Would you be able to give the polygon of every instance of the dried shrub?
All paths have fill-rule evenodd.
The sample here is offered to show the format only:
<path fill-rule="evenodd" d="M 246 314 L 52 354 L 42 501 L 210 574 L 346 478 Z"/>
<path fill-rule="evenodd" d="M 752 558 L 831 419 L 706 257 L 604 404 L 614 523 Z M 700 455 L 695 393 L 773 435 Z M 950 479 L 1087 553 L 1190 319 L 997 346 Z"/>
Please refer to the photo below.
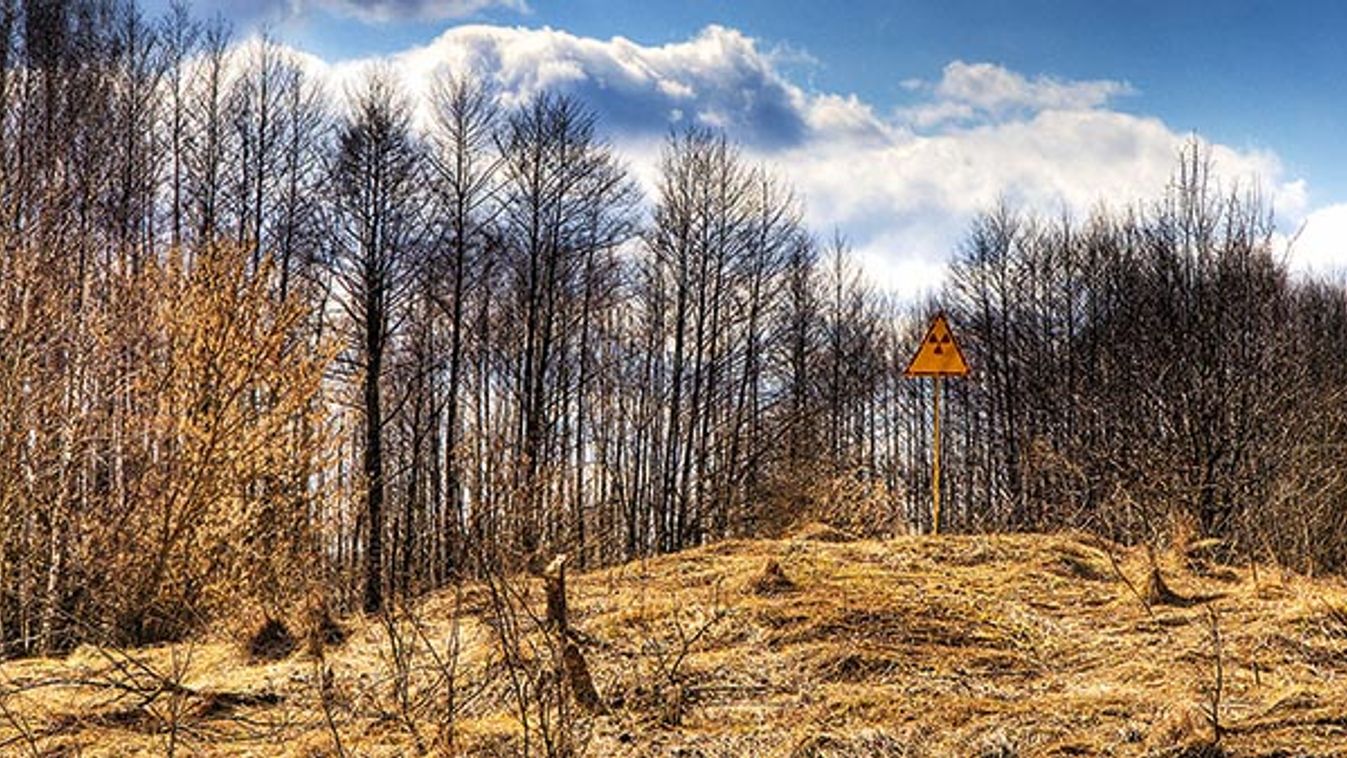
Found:
<path fill-rule="evenodd" d="M 307 649 L 310 655 L 319 656 L 325 648 L 339 646 L 345 642 L 348 636 L 348 631 L 334 617 L 326 604 L 317 604 L 309 609 L 305 621 L 305 635 Z"/>
<path fill-rule="evenodd" d="M 247 641 L 247 651 L 250 659 L 257 661 L 276 661 L 286 659 L 297 648 L 297 641 L 284 623 L 274 618 L 268 618 Z"/>
<path fill-rule="evenodd" d="M 841 543 L 857 541 L 858 537 L 846 531 L 821 523 L 813 522 L 805 525 L 793 533 L 792 537 L 798 540 L 831 543 Z"/>

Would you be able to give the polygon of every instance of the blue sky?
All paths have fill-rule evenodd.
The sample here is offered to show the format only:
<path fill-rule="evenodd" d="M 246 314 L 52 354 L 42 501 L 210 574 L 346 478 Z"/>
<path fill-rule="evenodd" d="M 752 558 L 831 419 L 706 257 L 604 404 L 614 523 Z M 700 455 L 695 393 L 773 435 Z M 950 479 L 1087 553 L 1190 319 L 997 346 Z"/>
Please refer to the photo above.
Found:
<path fill-rule="evenodd" d="M 1147 195 L 1167 170 L 1165 146 L 1194 132 L 1217 146 L 1218 167 L 1237 179 L 1262 181 L 1279 206 L 1279 221 L 1288 233 L 1308 221 L 1296 255 L 1308 267 L 1347 264 L 1347 247 L 1335 241 L 1347 231 L 1347 46 L 1347 2 L 976 1 L 831 3 L 759 0 L 618 3 L 587 0 L 202 0 L 193 9 L 202 17 L 218 11 L 245 32 L 265 23 L 280 40 L 333 64 L 385 56 L 421 73 L 437 61 L 490 59 L 507 89 L 557 84 L 591 100 L 639 168 L 654 137 L 682 118 L 719 124 L 804 189 L 813 221 L 834 224 L 851 236 L 880 279 L 928 278 L 953 245 L 970 211 L 956 198 L 982 185 L 1026 204 L 1087 209 L 1095 199 Z M 900 174 L 904 183 L 865 194 L 829 174 L 880 163 L 886 168 L 873 182 Z M 634 60 L 658 75 L 629 78 L 619 69 Z M 914 291 L 919 283 L 900 280 L 896 289 Z M 480 26 L 500 27 L 511 34 L 486 34 Z"/>

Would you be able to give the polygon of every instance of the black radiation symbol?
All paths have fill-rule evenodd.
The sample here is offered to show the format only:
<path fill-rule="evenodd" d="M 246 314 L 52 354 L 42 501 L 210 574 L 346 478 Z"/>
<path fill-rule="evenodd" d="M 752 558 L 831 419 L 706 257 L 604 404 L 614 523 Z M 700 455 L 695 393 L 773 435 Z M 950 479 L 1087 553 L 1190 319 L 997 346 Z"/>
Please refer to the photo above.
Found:
<path fill-rule="evenodd" d="M 927 341 L 934 346 L 933 350 L 934 354 L 940 355 L 943 354 L 943 348 L 942 346 L 950 344 L 951 339 L 948 333 L 946 333 L 938 337 L 936 334 L 932 333 Z"/>

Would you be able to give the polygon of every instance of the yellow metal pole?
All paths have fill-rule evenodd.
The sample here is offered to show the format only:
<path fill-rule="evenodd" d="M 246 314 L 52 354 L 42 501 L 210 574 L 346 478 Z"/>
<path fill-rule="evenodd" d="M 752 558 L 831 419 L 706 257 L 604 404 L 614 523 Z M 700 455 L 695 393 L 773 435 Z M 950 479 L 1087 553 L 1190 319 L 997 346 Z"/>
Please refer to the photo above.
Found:
<path fill-rule="evenodd" d="M 938 535 L 940 526 L 940 497 L 941 493 L 940 480 L 940 456 L 941 444 L 940 421 L 940 401 L 941 377 L 937 375 L 934 379 L 933 401 L 934 409 L 933 436 L 933 457 L 932 492 L 933 498 L 933 534 Z"/>

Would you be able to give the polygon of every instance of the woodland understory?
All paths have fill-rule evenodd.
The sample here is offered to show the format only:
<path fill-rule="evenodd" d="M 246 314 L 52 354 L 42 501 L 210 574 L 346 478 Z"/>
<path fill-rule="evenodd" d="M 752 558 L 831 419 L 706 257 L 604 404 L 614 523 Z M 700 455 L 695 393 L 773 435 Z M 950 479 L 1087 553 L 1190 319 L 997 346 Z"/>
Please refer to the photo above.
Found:
<path fill-rule="evenodd" d="M 717 131 L 693 127 L 668 136 L 652 191 L 643 191 L 585 103 L 559 92 L 508 105 L 474 72 L 441 70 L 428 103 L 413 102 L 390 71 L 374 69 L 350 92 L 330 92 L 288 49 L 263 37 L 239 41 L 179 5 L 159 20 L 120 0 L 0 1 L 0 644 L 6 657 L 67 650 L 83 642 L 138 644 L 179 638 L 222 619 L 373 612 L 461 580 L 541 567 L 563 551 L 580 570 L 822 520 L 865 536 L 929 530 L 930 382 L 905 380 L 902 371 L 930 315 L 947 314 L 975 373 L 946 385 L 942 531 L 979 532 L 1079 528 L 1122 543 L 1161 543 L 1177 532 L 1219 540 L 1222 559 L 1276 562 L 1302 572 L 1340 572 L 1347 563 L 1347 486 L 1340 463 L 1347 432 L 1347 295 L 1341 282 L 1292 275 L 1274 249 L 1270 207 L 1252 188 L 1222 185 L 1200 141 L 1177 152 L 1171 185 L 1151 202 L 1054 217 L 1003 204 L 978 216 L 954 256 L 947 284 L 921 303 L 898 302 L 868 285 L 840 231 L 810 229 L 784 169 L 758 164 Z"/>

